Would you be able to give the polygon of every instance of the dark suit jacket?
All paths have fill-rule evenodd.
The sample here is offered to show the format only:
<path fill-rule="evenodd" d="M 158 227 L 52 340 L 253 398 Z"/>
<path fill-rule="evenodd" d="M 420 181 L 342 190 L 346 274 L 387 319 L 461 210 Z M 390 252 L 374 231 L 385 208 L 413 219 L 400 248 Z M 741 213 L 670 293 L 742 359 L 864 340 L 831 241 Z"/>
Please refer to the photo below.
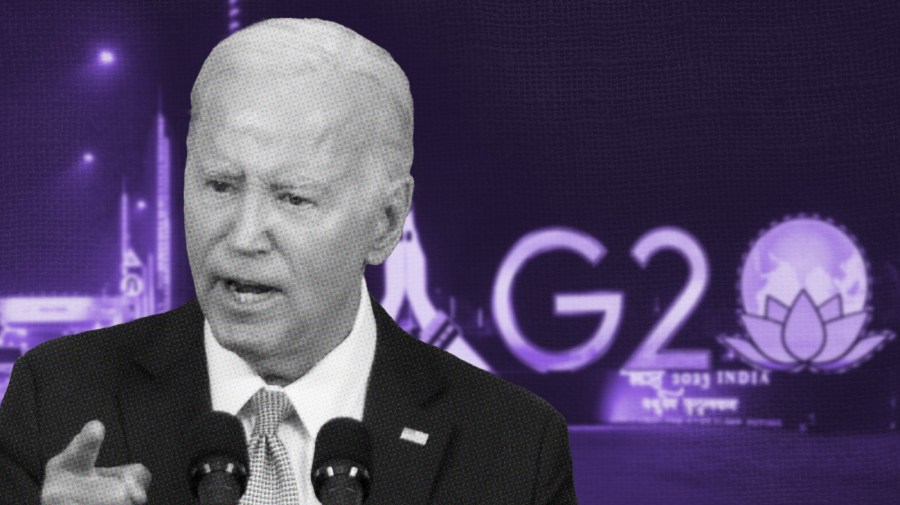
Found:
<path fill-rule="evenodd" d="M 372 492 L 367 505 L 453 504 L 563 504 L 576 503 L 566 425 L 562 417 L 540 398 L 408 335 L 373 301 L 377 330 L 376 352 L 364 408 L 364 421 L 373 436 Z M 62 451 L 87 421 L 100 418 L 107 428 L 96 466 L 112 466 L 140 462 L 152 472 L 149 504 L 191 504 L 179 436 L 196 416 L 212 409 L 203 343 L 203 315 L 196 301 L 173 311 L 105 329 L 57 339 L 37 347 L 16 361 L 0 413 L 0 505 L 37 503 L 47 460 Z M 399 439 L 404 426 L 430 434 L 425 447 Z"/>

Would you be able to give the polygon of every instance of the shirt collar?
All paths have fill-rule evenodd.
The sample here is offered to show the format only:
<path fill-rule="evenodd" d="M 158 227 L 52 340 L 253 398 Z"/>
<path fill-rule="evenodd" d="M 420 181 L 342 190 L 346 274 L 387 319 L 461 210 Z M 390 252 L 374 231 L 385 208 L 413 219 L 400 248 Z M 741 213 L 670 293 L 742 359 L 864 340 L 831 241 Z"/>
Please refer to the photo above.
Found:
<path fill-rule="evenodd" d="M 364 277 L 361 283 L 360 302 L 354 324 L 348 336 L 336 347 L 303 376 L 283 388 L 276 386 L 267 386 L 264 380 L 239 356 L 221 346 L 215 338 L 207 320 L 204 325 L 204 342 L 207 358 L 212 405 L 213 409 L 237 415 L 261 387 L 284 390 L 290 399 L 306 431 L 313 440 L 324 423 L 335 417 L 349 417 L 362 421 L 366 387 L 374 358 L 376 334 L 376 324 Z"/>

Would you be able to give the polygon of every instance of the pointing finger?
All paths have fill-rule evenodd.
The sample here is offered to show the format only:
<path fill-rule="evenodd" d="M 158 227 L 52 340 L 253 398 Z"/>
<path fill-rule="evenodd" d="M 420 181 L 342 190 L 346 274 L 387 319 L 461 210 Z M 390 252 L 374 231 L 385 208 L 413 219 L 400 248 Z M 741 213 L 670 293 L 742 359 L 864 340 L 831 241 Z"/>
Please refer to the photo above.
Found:
<path fill-rule="evenodd" d="M 98 420 L 94 420 L 85 424 L 81 431 L 75 436 L 63 452 L 57 455 L 56 464 L 59 469 L 79 473 L 89 473 L 93 468 L 105 435 L 104 425 Z"/>

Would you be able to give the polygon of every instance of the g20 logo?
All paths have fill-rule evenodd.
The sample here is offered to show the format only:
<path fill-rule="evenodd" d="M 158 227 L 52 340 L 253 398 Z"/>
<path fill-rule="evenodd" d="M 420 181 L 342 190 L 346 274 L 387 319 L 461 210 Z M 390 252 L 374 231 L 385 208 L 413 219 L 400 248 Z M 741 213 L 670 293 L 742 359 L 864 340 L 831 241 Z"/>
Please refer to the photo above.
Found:
<path fill-rule="evenodd" d="M 864 333 L 871 309 L 868 305 L 868 275 L 862 252 L 847 234 L 828 222 L 814 218 L 791 218 L 766 231 L 754 244 L 741 269 L 742 322 L 748 337 L 723 337 L 719 342 L 753 367 L 795 372 L 804 370 L 843 372 L 866 360 L 895 336 L 892 332 Z M 587 341 L 566 351 L 551 351 L 534 344 L 520 328 L 513 309 L 512 294 L 517 275 L 532 258 L 553 251 L 571 251 L 593 266 L 598 266 L 607 252 L 602 243 L 586 233 L 568 228 L 545 228 L 522 237 L 505 256 L 495 280 L 492 304 L 494 318 L 504 343 L 519 360 L 539 373 L 580 370 L 604 356 L 614 341 L 624 311 L 624 292 L 608 291 L 554 294 L 554 314 L 560 316 L 603 314 L 602 321 Z M 624 370 L 707 370 L 711 368 L 711 351 L 703 349 L 667 349 L 668 345 L 695 310 L 709 284 L 709 261 L 700 243 L 689 232 L 672 226 L 653 229 L 639 238 L 631 249 L 631 257 L 644 269 L 656 254 L 667 250 L 681 255 L 688 267 L 688 278 L 682 289 L 625 364 Z"/>
<path fill-rule="evenodd" d="M 847 233 L 830 222 L 810 217 L 798 217 L 779 222 L 760 235 L 745 258 L 741 271 L 739 289 L 742 309 L 741 318 L 748 338 L 724 337 L 720 342 L 734 351 L 749 364 L 767 369 L 797 372 L 807 369 L 816 372 L 842 372 L 857 366 L 870 357 L 895 336 L 887 331 L 866 333 L 865 328 L 872 312 L 869 303 L 869 277 L 862 251 Z"/>

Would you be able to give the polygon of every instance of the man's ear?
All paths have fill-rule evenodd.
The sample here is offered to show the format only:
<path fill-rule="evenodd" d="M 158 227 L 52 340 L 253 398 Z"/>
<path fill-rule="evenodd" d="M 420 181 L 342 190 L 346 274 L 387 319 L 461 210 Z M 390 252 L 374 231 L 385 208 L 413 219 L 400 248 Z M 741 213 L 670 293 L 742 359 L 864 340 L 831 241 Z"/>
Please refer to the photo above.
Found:
<path fill-rule="evenodd" d="M 403 231 L 404 224 L 410 210 L 414 185 L 412 175 L 406 174 L 404 176 L 386 183 L 387 189 L 383 192 L 378 202 L 379 206 L 376 212 L 374 224 L 374 233 L 372 246 L 366 257 L 367 264 L 378 265 L 384 262 L 390 255 L 398 243 Z"/>

